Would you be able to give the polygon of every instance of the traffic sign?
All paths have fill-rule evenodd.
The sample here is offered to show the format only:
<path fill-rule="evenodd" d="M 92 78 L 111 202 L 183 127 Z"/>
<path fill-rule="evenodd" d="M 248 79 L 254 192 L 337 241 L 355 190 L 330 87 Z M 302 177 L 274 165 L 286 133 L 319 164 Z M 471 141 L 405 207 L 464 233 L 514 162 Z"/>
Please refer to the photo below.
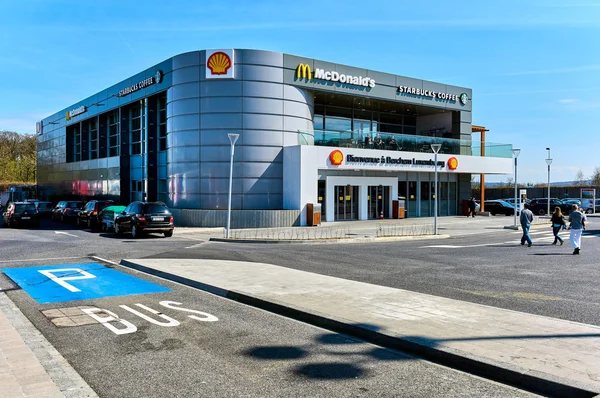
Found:
<path fill-rule="evenodd" d="M 23 268 L 5 268 L 1 270 L 40 304 L 79 300 L 83 300 L 126 295 L 168 292 L 170 289 L 124 273 L 97 263 L 83 263 L 81 264 L 65 264 L 49 266 L 39 266 Z"/>

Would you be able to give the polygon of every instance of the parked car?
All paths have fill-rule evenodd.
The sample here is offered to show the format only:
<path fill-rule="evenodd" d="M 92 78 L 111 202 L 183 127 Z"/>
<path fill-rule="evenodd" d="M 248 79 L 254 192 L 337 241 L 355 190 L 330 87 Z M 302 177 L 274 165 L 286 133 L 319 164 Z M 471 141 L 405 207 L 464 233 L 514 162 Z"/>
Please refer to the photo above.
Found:
<path fill-rule="evenodd" d="M 581 207 L 581 200 L 577 199 L 562 199 L 562 202 L 570 206 L 575 205 L 577 205 L 577 207 Z"/>
<path fill-rule="evenodd" d="M 600 199 L 596 199 L 594 204 L 594 208 L 591 207 L 591 206 L 585 209 L 585 213 L 587 214 L 598 213 L 600 212 Z"/>
<path fill-rule="evenodd" d="M 114 221 L 118 215 L 120 215 L 126 208 L 126 206 L 112 205 L 105 208 L 101 211 L 99 216 L 100 218 L 100 227 L 103 232 L 108 232 L 114 228 Z"/>
<path fill-rule="evenodd" d="M 484 209 L 492 215 L 494 216 L 498 214 L 503 214 L 507 216 L 514 215 L 515 207 L 511 204 L 505 201 L 499 200 L 484 201 Z"/>
<path fill-rule="evenodd" d="M 59 220 L 64 223 L 70 219 L 75 219 L 77 216 L 83 205 L 83 202 L 79 201 L 60 201 L 52 211 L 52 215 L 51 216 L 52 220 Z"/>
<path fill-rule="evenodd" d="M 76 221 L 78 227 L 86 227 L 92 229 L 99 228 L 101 223 L 100 212 L 105 208 L 115 203 L 111 200 L 92 200 L 87 202 L 81 211 L 79 211 Z"/>
<path fill-rule="evenodd" d="M 165 237 L 172 237 L 174 229 L 174 218 L 167 206 L 162 202 L 145 202 L 137 201 L 129 204 L 123 212 L 117 216 L 114 222 L 114 227 L 116 234 L 121 235 L 126 232 L 131 232 L 133 238 L 137 238 L 148 232 L 154 232 L 163 233 Z"/>
<path fill-rule="evenodd" d="M 39 227 L 40 223 L 40 219 L 34 203 L 22 202 L 11 202 L 6 208 L 2 216 L 4 226 L 13 227 L 17 227 L 27 225 Z"/>
<path fill-rule="evenodd" d="M 40 217 L 50 217 L 52 213 L 53 206 L 51 202 L 47 201 L 35 201 L 34 203 Z"/>
<path fill-rule="evenodd" d="M 538 198 L 536 199 L 532 199 L 529 204 L 529 208 L 534 214 L 542 216 L 546 215 L 548 207 L 548 198 Z M 550 212 L 552 213 L 556 206 L 560 208 L 562 213 L 566 214 L 570 213 L 571 209 L 571 205 L 569 205 L 556 198 L 550 198 Z"/>

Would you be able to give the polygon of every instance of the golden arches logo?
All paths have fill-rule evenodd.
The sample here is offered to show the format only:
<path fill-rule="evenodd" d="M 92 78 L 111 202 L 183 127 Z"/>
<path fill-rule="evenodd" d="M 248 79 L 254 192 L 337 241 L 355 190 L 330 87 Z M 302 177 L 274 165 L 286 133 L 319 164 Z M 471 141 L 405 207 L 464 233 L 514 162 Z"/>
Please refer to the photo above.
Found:
<path fill-rule="evenodd" d="M 207 66 L 210 70 L 212 75 L 225 75 L 232 65 L 231 58 L 225 53 L 220 51 L 212 54 L 207 61 Z"/>
<path fill-rule="evenodd" d="M 343 153 L 339 150 L 335 150 L 331 152 L 329 156 L 330 163 L 335 166 L 341 165 L 343 161 Z"/>
<path fill-rule="evenodd" d="M 457 158 L 453 157 L 452 157 L 447 160 L 448 169 L 453 170 L 455 170 L 458 166 L 458 162 Z"/>
<path fill-rule="evenodd" d="M 296 78 L 298 79 L 302 79 L 311 80 L 312 78 L 312 73 L 310 65 L 306 64 L 299 64 L 297 68 L 296 74 Z"/>

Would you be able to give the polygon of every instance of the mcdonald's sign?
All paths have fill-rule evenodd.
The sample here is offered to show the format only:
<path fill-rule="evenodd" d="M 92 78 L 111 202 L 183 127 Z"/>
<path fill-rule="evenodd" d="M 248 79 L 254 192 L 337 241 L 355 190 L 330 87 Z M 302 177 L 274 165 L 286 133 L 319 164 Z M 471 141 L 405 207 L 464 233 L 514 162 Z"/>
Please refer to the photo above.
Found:
<path fill-rule="evenodd" d="M 307 64 L 299 64 L 297 68 L 296 74 L 296 78 L 298 79 L 302 79 L 311 80 L 312 78 L 312 74 L 311 67 Z"/>

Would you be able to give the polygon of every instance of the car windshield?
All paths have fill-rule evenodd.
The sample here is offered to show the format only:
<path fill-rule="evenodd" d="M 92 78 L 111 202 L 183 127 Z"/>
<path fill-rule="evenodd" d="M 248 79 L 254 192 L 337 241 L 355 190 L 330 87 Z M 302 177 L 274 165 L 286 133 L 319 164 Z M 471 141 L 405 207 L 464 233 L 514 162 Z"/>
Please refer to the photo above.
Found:
<path fill-rule="evenodd" d="M 169 213 L 169 209 L 165 206 L 159 205 L 146 205 L 144 211 L 145 214 L 152 214 Z"/>
<path fill-rule="evenodd" d="M 68 202 L 66 207 L 71 208 L 81 208 L 81 203 L 79 202 Z"/>
<path fill-rule="evenodd" d="M 15 207 L 15 214 L 20 214 L 24 212 L 25 211 L 29 211 L 34 212 L 36 211 L 35 206 L 33 203 L 27 204 L 16 204 Z"/>

